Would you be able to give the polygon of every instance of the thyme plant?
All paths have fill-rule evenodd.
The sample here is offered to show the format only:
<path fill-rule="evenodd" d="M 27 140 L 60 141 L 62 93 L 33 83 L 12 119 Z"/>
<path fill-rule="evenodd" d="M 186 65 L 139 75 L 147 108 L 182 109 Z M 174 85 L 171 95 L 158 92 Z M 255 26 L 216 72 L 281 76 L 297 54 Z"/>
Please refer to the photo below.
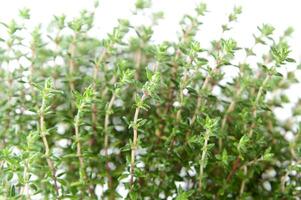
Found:
<path fill-rule="evenodd" d="M 21 9 L 19 17 L 7 22 L 1 22 L 0 49 L 0 106 L 0 199 L 174 199 L 178 200 L 195 199 L 298 199 L 301 195 L 301 176 L 300 129 L 301 101 L 291 101 L 285 92 L 299 82 L 300 66 L 291 56 L 289 39 L 293 31 L 290 27 L 280 36 L 275 35 L 275 28 L 268 24 L 260 25 L 250 37 L 254 42 L 250 47 L 243 47 L 230 35 L 242 11 L 242 7 L 234 7 L 220 28 L 221 38 L 213 38 L 209 45 L 200 43 L 198 33 L 203 33 L 202 22 L 208 11 L 205 3 L 199 3 L 194 12 L 184 15 L 179 24 L 180 30 L 176 41 L 155 42 L 152 38 L 164 12 L 152 12 L 150 0 L 137 0 L 132 15 L 136 17 L 149 17 L 150 23 L 140 24 L 127 19 L 120 19 L 115 27 L 103 38 L 93 37 L 95 13 L 98 7 L 97 1 L 92 11 L 84 10 L 75 18 L 56 15 L 48 26 L 43 24 L 30 29 L 30 9 Z M 291 117 L 281 121 L 274 110 L 291 105 Z M 229 74 L 230 69 L 236 73 Z"/>

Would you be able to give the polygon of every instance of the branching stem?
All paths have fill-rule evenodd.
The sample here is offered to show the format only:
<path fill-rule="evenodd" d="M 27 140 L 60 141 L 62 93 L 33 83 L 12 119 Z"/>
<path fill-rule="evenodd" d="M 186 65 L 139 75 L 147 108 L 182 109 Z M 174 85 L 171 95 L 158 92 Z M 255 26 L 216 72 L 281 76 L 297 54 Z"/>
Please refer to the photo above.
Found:
<path fill-rule="evenodd" d="M 266 78 L 265 78 L 260 87 L 256 96 L 256 97 L 253 108 L 252 116 L 254 120 L 256 120 L 257 114 L 257 105 L 262 95 L 263 91 L 271 77 L 271 74 L 267 74 Z M 253 133 L 253 129 L 255 128 L 255 122 L 252 122 L 250 129 L 247 136 L 252 137 Z M 245 185 L 247 180 L 245 179 L 244 179 L 241 184 L 240 191 L 240 195 L 242 195 L 244 191 Z M 248 170 L 246 165 L 245 167 L 244 165 L 244 174 L 247 175 Z"/>
<path fill-rule="evenodd" d="M 57 181 L 56 173 L 56 169 L 50 157 L 50 150 L 48 142 L 46 137 L 47 133 L 47 129 L 46 129 L 44 112 L 46 107 L 46 100 L 44 96 L 42 100 L 42 105 L 40 109 L 40 117 L 39 121 L 40 129 L 40 135 L 42 139 L 45 151 L 45 155 L 47 163 L 52 175 L 52 178 L 54 182 L 54 186 L 56 193 L 56 198 L 59 199 L 60 199 L 59 192 L 59 187 Z"/>
<path fill-rule="evenodd" d="M 138 129 L 135 125 L 137 124 L 139 116 L 140 110 L 141 108 L 138 106 L 135 110 L 134 118 L 133 123 L 134 123 L 133 132 L 133 143 L 131 149 L 131 156 L 130 173 L 130 183 L 132 189 L 134 182 L 134 177 L 135 159 L 136 153 L 138 142 Z M 142 95 L 141 102 L 143 102 L 147 97 L 147 95 L 145 93 Z"/>

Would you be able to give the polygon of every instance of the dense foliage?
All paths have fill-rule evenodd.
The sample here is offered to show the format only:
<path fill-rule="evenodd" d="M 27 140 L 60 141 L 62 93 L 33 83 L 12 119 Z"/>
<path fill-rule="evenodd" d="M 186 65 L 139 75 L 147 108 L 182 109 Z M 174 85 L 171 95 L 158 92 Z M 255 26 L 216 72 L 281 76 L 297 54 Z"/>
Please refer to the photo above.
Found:
<path fill-rule="evenodd" d="M 153 30 L 163 16 L 163 12 L 152 12 L 149 1 L 137 0 L 133 16 L 145 15 L 152 19 L 150 24 L 136 24 L 126 19 L 120 19 L 118 25 L 104 38 L 91 37 L 90 32 L 93 28 L 94 15 L 98 6 L 96 2 L 94 11 L 82 11 L 77 18 L 71 19 L 65 16 L 55 16 L 45 33 L 41 25 L 33 29 L 29 28 L 30 14 L 28 9 L 20 10 L 20 17 L 7 23 L 1 22 L 0 51 L 0 104 L 0 199 L 7 199 L 174 199 L 291 199 L 301 196 L 300 132 L 298 126 L 298 118 L 301 114 L 301 102 L 293 106 L 293 117 L 281 122 L 274 114 L 273 110 L 291 102 L 284 92 L 299 80 L 294 75 L 299 70 L 295 60 L 290 57 L 290 49 L 287 41 L 292 32 L 290 27 L 279 37 L 274 36 L 274 28 L 267 24 L 260 25 L 253 36 L 254 46 L 242 47 L 228 34 L 212 41 L 211 46 L 206 47 L 197 40 L 197 35 L 202 28 L 202 21 L 207 11 L 206 4 L 200 3 L 193 13 L 186 14 L 180 22 L 181 30 L 177 41 L 157 43 L 152 40 Z M 241 7 L 236 6 L 220 29 L 224 33 L 229 33 L 241 12 Z M 262 54 L 258 53 L 257 48 L 265 50 Z"/>

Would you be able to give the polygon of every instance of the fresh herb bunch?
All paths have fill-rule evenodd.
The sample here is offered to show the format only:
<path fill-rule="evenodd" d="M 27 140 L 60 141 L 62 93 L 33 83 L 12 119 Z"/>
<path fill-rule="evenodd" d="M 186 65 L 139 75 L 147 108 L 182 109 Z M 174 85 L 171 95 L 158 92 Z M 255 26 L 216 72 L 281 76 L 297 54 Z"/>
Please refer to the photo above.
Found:
<path fill-rule="evenodd" d="M 293 28 L 288 29 L 279 37 L 275 37 L 273 26 L 266 24 L 261 25 L 253 36 L 254 44 L 250 47 L 241 47 L 236 40 L 228 36 L 243 9 L 235 7 L 221 27 L 222 37 L 212 41 L 210 46 L 206 47 L 198 41 L 197 34 L 202 31 L 202 21 L 208 9 L 203 2 L 196 7 L 195 12 L 185 15 L 180 22 L 181 30 L 177 41 L 157 43 L 152 40 L 155 28 L 163 16 L 163 12 L 152 12 L 150 0 L 137 0 L 132 14 L 137 17 L 144 15 L 152 19 L 150 24 L 136 24 L 126 19 L 120 19 L 117 26 L 104 38 L 92 37 L 90 33 L 94 27 L 93 22 L 98 3 L 92 11 L 83 10 L 77 18 L 71 19 L 65 16 L 55 16 L 45 33 L 41 25 L 31 30 L 27 25 L 30 21 L 30 12 L 27 8 L 20 11 L 20 17 L 7 23 L 1 22 L 1 30 L 6 33 L 0 36 L 1 109 L 0 118 L 0 199 L 144 199 L 293 199 L 301 196 L 301 175 L 300 130 L 298 120 L 301 114 L 301 100 L 292 107 L 292 117 L 283 122 L 272 111 L 291 102 L 284 92 L 299 81 L 295 76 L 300 67 L 290 55 L 289 39 Z M 236 73 L 229 79 L 227 69 L 236 69 Z M 264 53 L 257 53 L 256 48 L 265 49 Z M 281 69 L 286 67 L 292 68 L 284 73 Z"/>

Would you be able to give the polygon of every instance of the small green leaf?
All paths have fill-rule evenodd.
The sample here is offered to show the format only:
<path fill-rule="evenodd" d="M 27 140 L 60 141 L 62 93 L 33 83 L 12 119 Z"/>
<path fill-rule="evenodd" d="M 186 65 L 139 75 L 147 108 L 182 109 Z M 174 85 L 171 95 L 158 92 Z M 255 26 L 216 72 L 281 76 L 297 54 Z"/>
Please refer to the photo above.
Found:
<path fill-rule="evenodd" d="M 286 58 L 287 63 L 288 62 L 295 63 L 297 62 L 292 58 Z"/>

